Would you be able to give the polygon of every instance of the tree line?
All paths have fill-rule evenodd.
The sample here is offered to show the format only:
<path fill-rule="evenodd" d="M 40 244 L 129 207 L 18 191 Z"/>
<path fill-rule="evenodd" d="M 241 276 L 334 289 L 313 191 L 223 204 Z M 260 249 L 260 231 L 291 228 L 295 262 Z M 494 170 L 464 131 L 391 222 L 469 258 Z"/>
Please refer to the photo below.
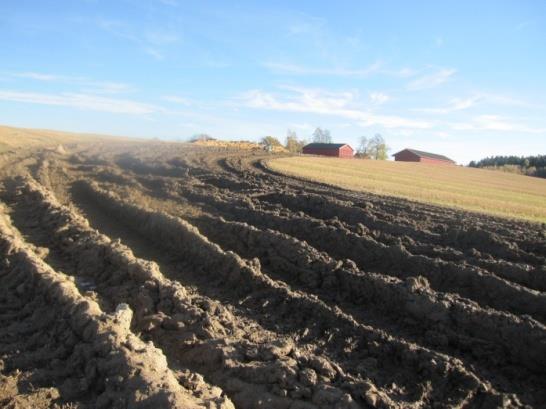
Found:
<path fill-rule="evenodd" d="M 479 168 L 496 169 L 514 173 L 518 173 L 538 177 L 546 178 L 546 155 L 529 156 L 525 157 L 511 155 L 513 156 L 493 156 L 482 159 L 478 161 L 471 161 L 468 166 L 470 167 Z"/>

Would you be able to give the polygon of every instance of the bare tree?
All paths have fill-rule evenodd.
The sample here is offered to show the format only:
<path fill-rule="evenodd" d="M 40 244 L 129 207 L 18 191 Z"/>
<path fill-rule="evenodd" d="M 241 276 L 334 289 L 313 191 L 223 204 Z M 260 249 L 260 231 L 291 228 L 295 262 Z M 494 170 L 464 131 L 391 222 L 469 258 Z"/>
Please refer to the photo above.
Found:
<path fill-rule="evenodd" d="M 298 140 L 296 132 L 289 129 L 287 131 L 286 141 L 285 146 L 288 151 L 294 153 L 298 153 L 302 152 L 303 146 L 305 145 L 305 141 L 303 140 Z"/>
<path fill-rule="evenodd" d="M 375 134 L 373 138 L 371 138 L 368 144 L 368 153 L 373 159 L 380 160 L 386 160 L 388 157 L 388 152 L 390 148 L 386 144 L 384 138 L 379 134 Z"/>
<path fill-rule="evenodd" d="M 359 142 L 358 148 L 357 149 L 357 153 L 358 157 L 363 158 L 369 158 L 370 156 L 369 152 L 370 146 L 370 140 L 365 136 L 361 136 Z"/>
<path fill-rule="evenodd" d="M 376 134 L 371 138 L 367 138 L 366 136 L 362 136 L 360 139 L 357 151 L 357 156 L 361 158 L 366 158 L 380 160 L 386 160 L 388 157 L 388 152 L 390 148 L 386 144 L 384 138 L 380 134 Z"/>
<path fill-rule="evenodd" d="M 319 143 L 332 143 L 332 138 L 329 130 L 325 129 L 321 129 L 320 127 L 317 127 L 315 131 L 313 133 L 313 141 Z"/>

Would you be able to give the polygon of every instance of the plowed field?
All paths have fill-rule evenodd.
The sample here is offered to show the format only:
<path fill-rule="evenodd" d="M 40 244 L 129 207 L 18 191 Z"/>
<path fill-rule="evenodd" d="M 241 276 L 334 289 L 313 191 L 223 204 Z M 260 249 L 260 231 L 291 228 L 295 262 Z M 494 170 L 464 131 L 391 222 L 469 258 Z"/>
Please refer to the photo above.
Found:
<path fill-rule="evenodd" d="M 263 164 L 267 154 L 181 144 L 102 142 L 92 144 L 74 143 L 61 149 L 16 149 L 1 155 L 0 273 L 0 407 L 17 408 L 346 408 L 449 408 L 546 407 L 546 231 L 543 225 L 503 219 L 359 192 L 347 191 L 270 172 Z"/>

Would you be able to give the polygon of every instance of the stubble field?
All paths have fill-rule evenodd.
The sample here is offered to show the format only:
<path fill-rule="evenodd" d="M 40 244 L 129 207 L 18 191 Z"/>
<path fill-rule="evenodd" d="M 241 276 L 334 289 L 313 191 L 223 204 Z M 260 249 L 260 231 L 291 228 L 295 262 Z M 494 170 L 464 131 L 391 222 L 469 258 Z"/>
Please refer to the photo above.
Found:
<path fill-rule="evenodd" d="M 12 407 L 217 408 L 449 408 L 542 407 L 546 399 L 546 238 L 542 225 L 480 215 L 366 193 L 348 191 L 278 174 L 264 165 L 269 155 L 179 144 L 103 142 L 66 144 L 62 150 L 22 149 L 1 155 L 0 287 L 0 406 Z"/>
<path fill-rule="evenodd" d="M 280 158 L 267 162 L 270 169 L 290 175 L 354 190 L 392 196 L 490 214 L 546 223 L 546 179 L 532 177 L 490 170 L 420 163 L 329 158 L 305 156 Z"/>

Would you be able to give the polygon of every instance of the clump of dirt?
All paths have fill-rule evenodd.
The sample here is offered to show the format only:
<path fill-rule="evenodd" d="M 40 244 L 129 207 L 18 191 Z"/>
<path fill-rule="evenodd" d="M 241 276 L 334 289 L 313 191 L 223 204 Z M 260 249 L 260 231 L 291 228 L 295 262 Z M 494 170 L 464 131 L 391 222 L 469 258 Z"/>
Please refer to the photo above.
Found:
<path fill-rule="evenodd" d="M 54 150 L 54 152 L 60 155 L 66 155 L 67 153 L 67 152 L 63 146 L 64 145 L 58 145 Z"/>

